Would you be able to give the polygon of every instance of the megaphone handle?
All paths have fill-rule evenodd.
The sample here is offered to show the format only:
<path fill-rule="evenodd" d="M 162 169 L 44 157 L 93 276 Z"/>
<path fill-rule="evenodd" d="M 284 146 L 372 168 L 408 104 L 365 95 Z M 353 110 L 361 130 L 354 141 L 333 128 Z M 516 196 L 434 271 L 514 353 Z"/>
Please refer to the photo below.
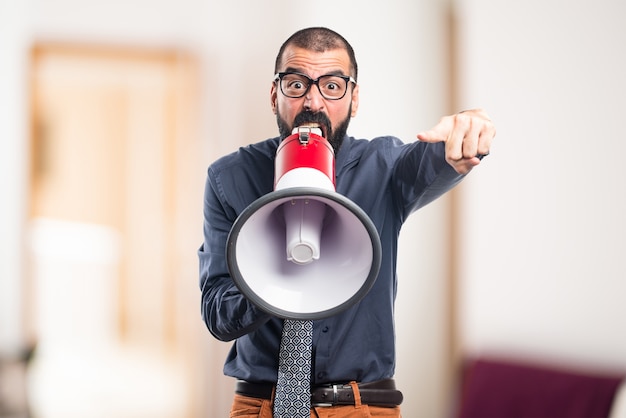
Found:
<path fill-rule="evenodd" d="M 303 199 L 297 199 L 293 199 L 283 205 L 286 230 L 286 245 L 287 259 L 297 264 L 307 264 L 314 260 L 320 259 L 320 242 L 325 210 L 325 203 L 312 199 L 305 198 Z"/>

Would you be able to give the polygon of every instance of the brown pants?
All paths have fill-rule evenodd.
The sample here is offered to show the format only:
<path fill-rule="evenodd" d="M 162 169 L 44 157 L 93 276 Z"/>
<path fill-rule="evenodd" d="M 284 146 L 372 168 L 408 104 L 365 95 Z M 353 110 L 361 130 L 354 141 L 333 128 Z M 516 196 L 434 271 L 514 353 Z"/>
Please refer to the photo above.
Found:
<path fill-rule="evenodd" d="M 311 412 L 311 418 L 401 418 L 400 407 L 379 407 L 366 405 L 362 405 L 359 391 L 356 383 L 351 383 L 355 396 L 355 405 L 346 405 L 327 407 L 312 407 Z M 273 402 L 268 399 L 261 399 L 235 394 L 233 403 L 230 414 L 230 418 L 272 418 Z"/>

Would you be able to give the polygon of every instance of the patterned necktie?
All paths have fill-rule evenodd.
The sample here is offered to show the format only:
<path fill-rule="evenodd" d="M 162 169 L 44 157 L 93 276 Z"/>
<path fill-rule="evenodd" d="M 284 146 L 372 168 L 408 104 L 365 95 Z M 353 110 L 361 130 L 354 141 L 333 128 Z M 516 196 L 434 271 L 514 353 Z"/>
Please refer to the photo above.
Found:
<path fill-rule="evenodd" d="M 286 319 L 284 323 L 279 355 L 278 379 L 274 403 L 274 418 L 310 418 L 310 386 L 313 322 L 309 320 L 294 320 Z"/>

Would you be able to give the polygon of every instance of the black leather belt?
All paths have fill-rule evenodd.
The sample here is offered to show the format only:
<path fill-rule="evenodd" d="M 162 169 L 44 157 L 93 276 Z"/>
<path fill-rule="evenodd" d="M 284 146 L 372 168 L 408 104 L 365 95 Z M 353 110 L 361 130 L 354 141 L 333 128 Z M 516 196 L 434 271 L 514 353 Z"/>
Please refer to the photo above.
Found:
<path fill-rule="evenodd" d="M 361 403 L 374 406 L 393 407 L 400 405 L 403 399 L 402 393 L 396 389 L 394 379 L 385 379 L 374 382 L 358 384 L 361 399 Z M 325 385 L 315 386 L 311 388 L 311 402 L 313 406 L 355 405 L 355 401 L 352 387 L 348 384 L 329 384 Z M 236 383 L 236 393 L 245 396 L 264 399 L 271 399 L 274 387 L 273 383 L 253 383 L 241 380 Z"/>

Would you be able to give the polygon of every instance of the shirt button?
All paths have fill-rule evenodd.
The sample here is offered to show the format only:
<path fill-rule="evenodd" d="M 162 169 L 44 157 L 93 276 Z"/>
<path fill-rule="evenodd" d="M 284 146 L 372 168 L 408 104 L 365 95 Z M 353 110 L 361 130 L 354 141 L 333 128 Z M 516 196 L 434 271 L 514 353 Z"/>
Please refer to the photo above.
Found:
<path fill-rule="evenodd" d="M 324 372 L 320 372 L 317 374 L 317 378 L 320 379 L 324 379 L 326 377 L 326 373 Z"/>
<path fill-rule="evenodd" d="M 327 333 L 329 331 L 329 327 L 327 326 L 325 326 L 322 330 L 323 333 Z"/>

